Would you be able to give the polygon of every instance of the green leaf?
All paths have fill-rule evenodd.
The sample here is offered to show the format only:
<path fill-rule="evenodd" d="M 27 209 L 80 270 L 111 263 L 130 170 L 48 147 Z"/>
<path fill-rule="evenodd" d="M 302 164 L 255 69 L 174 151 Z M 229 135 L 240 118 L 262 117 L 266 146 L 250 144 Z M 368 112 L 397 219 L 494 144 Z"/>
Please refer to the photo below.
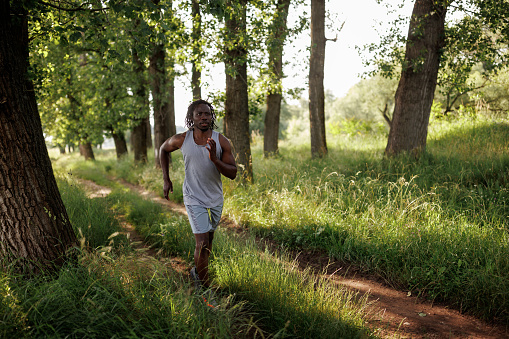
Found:
<path fill-rule="evenodd" d="M 74 33 L 70 35 L 69 40 L 72 42 L 76 42 L 82 37 L 82 33 L 80 32 L 74 32 Z"/>

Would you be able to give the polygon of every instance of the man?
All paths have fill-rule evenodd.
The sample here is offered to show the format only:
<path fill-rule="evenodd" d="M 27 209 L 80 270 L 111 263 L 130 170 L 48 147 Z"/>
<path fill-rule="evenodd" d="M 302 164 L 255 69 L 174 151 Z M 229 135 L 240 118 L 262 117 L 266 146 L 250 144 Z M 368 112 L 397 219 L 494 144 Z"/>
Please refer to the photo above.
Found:
<path fill-rule="evenodd" d="M 215 231 L 221 217 L 223 202 L 223 196 L 221 174 L 231 179 L 235 179 L 237 171 L 235 160 L 228 139 L 214 130 L 216 117 L 212 105 L 205 100 L 196 100 L 189 105 L 185 121 L 189 131 L 174 135 L 163 143 L 160 148 L 160 161 L 163 172 L 164 185 L 163 187 L 164 197 L 169 200 L 168 194 L 173 192 L 173 185 L 169 175 L 169 153 L 178 149 L 182 151 L 185 167 L 185 177 L 183 185 L 183 192 L 184 202 L 195 238 L 196 244 L 194 255 L 195 266 L 191 271 L 191 275 L 198 283 L 205 287 L 209 287 L 208 263 Z"/>

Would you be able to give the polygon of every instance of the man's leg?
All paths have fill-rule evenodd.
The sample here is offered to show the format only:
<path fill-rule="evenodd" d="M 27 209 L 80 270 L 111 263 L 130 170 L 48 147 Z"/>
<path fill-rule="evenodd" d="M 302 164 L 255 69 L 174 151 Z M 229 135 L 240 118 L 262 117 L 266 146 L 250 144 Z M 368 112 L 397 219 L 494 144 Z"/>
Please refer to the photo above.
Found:
<path fill-rule="evenodd" d="M 209 249 L 211 253 L 212 250 L 212 244 L 214 236 L 214 231 L 209 231 Z"/>
<path fill-rule="evenodd" d="M 196 244 L 194 255 L 194 259 L 197 273 L 204 287 L 209 287 L 208 265 L 211 249 L 213 237 L 214 232 L 206 232 L 208 233 L 194 234 L 195 238 Z"/>
<path fill-rule="evenodd" d="M 196 268 L 196 272 L 203 285 L 207 288 L 209 286 L 208 263 L 212 247 L 212 243 L 214 236 L 214 232 L 220 220 L 222 209 L 222 205 L 208 209 L 198 206 L 190 206 L 186 205 L 186 209 L 188 213 L 190 223 L 194 233 L 196 246 L 195 245 L 194 259 Z"/>

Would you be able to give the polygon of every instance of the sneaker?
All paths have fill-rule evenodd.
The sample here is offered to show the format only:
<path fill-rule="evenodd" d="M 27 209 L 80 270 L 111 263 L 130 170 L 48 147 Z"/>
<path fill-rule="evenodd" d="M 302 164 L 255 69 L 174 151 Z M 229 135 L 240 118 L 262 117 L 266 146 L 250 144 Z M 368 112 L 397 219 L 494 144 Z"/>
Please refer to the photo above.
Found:
<path fill-rule="evenodd" d="M 196 270 L 196 268 L 195 266 L 191 269 L 190 274 L 191 278 L 193 279 L 195 290 L 197 293 L 201 291 L 202 287 L 202 284 L 200 279 Z"/>
<path fill-rule="evenodd" d="M 213 292 L 209 289 L 202 294 L 201 297 L 207 307 L 215 311 L 218 306 L 218 304 L 216 300 Z"/>

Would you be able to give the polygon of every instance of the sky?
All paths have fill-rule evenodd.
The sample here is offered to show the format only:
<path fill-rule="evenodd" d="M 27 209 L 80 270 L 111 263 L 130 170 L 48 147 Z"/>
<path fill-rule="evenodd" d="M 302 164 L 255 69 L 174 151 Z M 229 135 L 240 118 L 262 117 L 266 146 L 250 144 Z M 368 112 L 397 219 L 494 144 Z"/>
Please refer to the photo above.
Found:
<path fill-rule="evenodd" d="M 328 0 L 326 7 L 336 18 L 332 25 L 338 28 L 344 20 L 344 27 L 337 35 L 337 42 L 327 41 L 325 59 L 325 69 L 324 88 L 332 92 L 335 97 L 343 97 L 351 87 L 361 80 L 362 74 L 369 70 L 363 64 L 363 59 L 355 47 L 378 41 L 379 37 L 376 28 L 383 31 L 397 15 L 410 16 L 412 9 L 412 1 L 392 0 L 384 0 L 396 11 L 392 13 L 383 5 L 377 4 L 375 0 Z M 285 88 L 300 87 L 306 87 L 308 69 L 303 68 L 302 64 L 299 60 L 309 59 L 309 53 L 304 50 L 310 43 L 310 37 L 309 32 L 305 32 L 291 45 L 285 46 L 284 59 L 291 63 L 283 70 L 287 76 L 282 83 Z M 176 126 L 184 126 L 184 119 L 191 94 L 189 78 L 185 77 L 176 80 L 175 98 Z M 204 71 L 202 75 L 205 81 L 212 85 L 210 89 L 202 88 L 203 99 L 207 99 L 208 92 L 216 88 L 224 90 L 224 69 L 222 65 L 216 65 L 212 70 Z M 325 36 L 329 39 L 336 38 L 336 33 L 327 28 Z M 289 15 L 289 22 L 296 17 L 296 10 L 291 8 Z M 401 9 L 397 5 L 402 2 L 406 3 Z"/>

